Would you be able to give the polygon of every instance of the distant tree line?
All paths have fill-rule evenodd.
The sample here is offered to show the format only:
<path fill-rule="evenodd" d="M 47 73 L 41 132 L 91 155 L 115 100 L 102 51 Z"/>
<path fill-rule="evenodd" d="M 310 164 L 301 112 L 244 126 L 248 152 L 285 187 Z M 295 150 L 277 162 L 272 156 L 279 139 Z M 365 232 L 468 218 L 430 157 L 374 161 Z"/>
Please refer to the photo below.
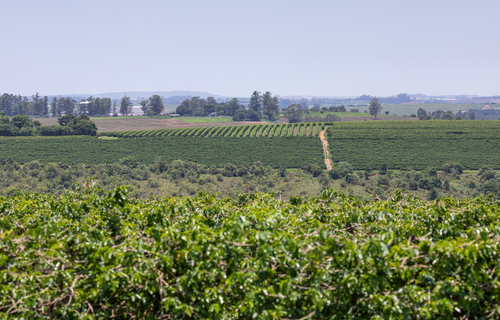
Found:
<path fill-rule="evenodd" d="M 468 120 L 476 120 L 476 114 L 474 111 L 462 112 L 460 111 L 455 114 L 450 110 L 446 111 L 441 110 L 437 110 L 432 112 L 427 112 L 424 108 L 419 108 L 416 115 L 415 114 L 409 115 L 412 117 L 417 117 L 421 120 L 463 120 L 461 119 Z"/>
<path fill-rule="evenodd" d="M 316 104 L 311 108 L 310 107 L 309 111 L 314 112 L 322 112 L 320 111 L 326 112 L 330 111 L 331 112 L 347 112 L 347 111 L 344 105 L 327 107 L 321 107 L 317 104 Z"/>
<path fill-rule="evenodd" d="M 48 115 L 49 111 L 48 106 L 48 96 L 40 97 L 38 93 L 37 93 L 31 97 L 31 100 L 24 96 L 5 93 L 0 97 L 0 112 L 2 112 L 8 116 L 12 116 L 20 114 L 24 114 L 43 117 Z"/>
<path fill-rule="evenodd" d="M 474 109 L 473 110 L 469 110 L 468 113 L 472 113 L 472 111 L 475 115 L 476 119 L 485 120 L 499 120 L 500 118 L 500 110 L 498 109 L 488 109 L 484 110 Z"/>
<path fill-rule="evenodd" d="M 367 95 L 362 95 L 355 100 L 358 100 L 371 101 L 376 98 L 380 103 L 391 104 L 396 104 L 407 103 L 412 101 L 411 97 L 407 94 L 406 93 L 402 93 L 397 95 L 389 97 L 378 97 Z"/>
<path fill-rule="evenodd" d="M 25 96 L 4 93 L 0 98 L 0 112 L 2 112 L 7 116 L 11 117 L 17 115 L 24 115 L 36 117 L 56 117 L 65 114 L 86 114 L 90 116 L 103 115 L 107 115 L 110 113 L 112 102 L 110 98 L 93 98 L 92 96 L 77 103 L 77 101 L 70 97 L 52 97 L 49 102 L 49 96 L 40 97 L 38 93 L 31 96 L 31 99 Z"/>
<path fill-rule="evenodd" d="M 262 115 L 266 115 L 271 120 L 275 120 L 279 113 L 279 102 L 278 97 L 272 95 L 269 91 L 263 94 L 255 90 L 251 95 L 248 107 L 244 106 L 237 98 L 233 98 L 227 102 L 217 102 L 214 97 L 209 97 L 205 100 L 197 96 L 189 99 L 185 99 L 176 109 L 176 113 L 185 116 L 207 116 L 211 114 L 215 114 L 225 116 L 232 116 L 234 121 L 243 121 L 247 120 L 254 121 L 258 121 L 262 120 Z"/>
<path fill-rule="evenodd" d="M 34 121 L 25 115 L 19 114 L 14 116 L 10 119 L 2 112 L 0 112 L 0 136 L 34 136 L 38 135 L 45 136 L 80 135 L 88 135 L 95 136 L 97 132 L 97 128 L 94 122 L 89 119 L 87 115 L 76 116 L 71 114 L 58 118 L 58 125 L 42 126 L 38 120 Z"/>
<path fill-rule="evenodd" d="M 332 114 L 326 115 L 325 117 L 317 116 L 312 116 L 308 114 L 309 110 L 306 109 L 304 110 L 302 105 L 298 104 L 293 104 L 285 108 L 284 117 L 287 118 L 289 123 L 308 122 L 337 121 L 341 121 L 341 118 L 339 116 Z"/>

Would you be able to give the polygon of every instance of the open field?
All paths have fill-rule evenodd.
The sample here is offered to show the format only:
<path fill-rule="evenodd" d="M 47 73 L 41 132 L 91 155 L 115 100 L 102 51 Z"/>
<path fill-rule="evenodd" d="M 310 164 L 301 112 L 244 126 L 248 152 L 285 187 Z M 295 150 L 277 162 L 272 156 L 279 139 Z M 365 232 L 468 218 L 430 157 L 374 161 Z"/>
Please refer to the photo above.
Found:
<path fill-rule="evenodd" d="M 322 144 L 319 138 L 311 137 L 245 139 L 230 137 L 198 138 L 182 137 L 144 137 L 129 139 L 120 139 L 110 140 L 87 136 L 64 136 L 48 137 L 37 136 L 33 137 L 0 137 L 0 153 L 3 158 L 12 158 L 16 161 L 22 163 L 38 160 L 44 163 L 54 162 L 69 163 L 89 163 L 94 164 L 115 162 L 123 158 L 129 157 L 146 164 L 150 164 L 159 157 L 168 161 L 180 159 L 206 165 L 217 166 L 229 163 L 236 165 L 250 165 L 257 161 L 273 167 L 279 167 L 300 168 L 308 164 L 315 163 L 324 168 Z"/>
<path fill-rule="evenodd" d="M 389 319 L 483 319 L 486 314 L 498 319 L 500 302 L 497 285 L 500 279 L 500 214 L 498 200 L 478 197 L 472 200 L 446 198 L 430 202 L 396 192 L 388 201 L 363 203 L 328 189 L 319 197 L 308 200 L 297 197 L 285 202 L 270 194 L 241 194 L 236 200 L 220 199 L 202 193 L 192 198 L 153 198 L 143 201 L 128 197 L 127 189 L 120 187 L 107 193 L 91 188 L 60 197 L 36 194 L 0 197 L 0 224 L 2 231 L 0 293 L 0 317 L 5 318 L 78 318 L 85 314 L 97 318 L 186 319 L 196 318 L 213 319 L 285 319 L 332 319 L 347 314 L 349 319 L 368 319 L 378 316 Z"/>
<path fill-rule="evenodd" d="M 438 110 L 448 111 L 449 109 L 455 113 L 459 111 L 466 111 L 470 109 L 481 109 L 487 104 L 452 104 L 444 103 L 428 104 L 430 103 L 422 104 L 416 103 L 414 104 L 401 104 L 389 105 L 391 104 L 382 105 L 383 109 L 383 112 L 387 111 L 391 112 L 388 114 L 396 114 L 400 116 L 404 115 L 409 116 L 412 114 L 417 114 L 418 109 L 421 108 L 425 109 L 428 112 L 432 112 Z M 367 107 L 364 108 L 367 109 Z"/>
<path fill-rule="evenodd" d="M 389 117 L 392 115 L 402 116 L 405 115 L 409 117 L 412 114 L 416 114 L 419 108 L 423 108 L 428 112 L 439 110 L 445 111 L 450 110 L 455 113 L 459 111 L 465 111 L 471 109 L 482 109 L 487 103 L 472 104 L 474 103 L 467 104 L 439 103 L 413 103 L 411 104 L 382 104 L 383 109 L 381 115 L 378 115 L 382 118 Z M 354 107 L 346 106 L 346 110 L 355 109 L 359 109 L 360 113 L 342 112 L 333 113 L 341 117 L 354 116 L 360 116 L 367 115 L 363 112 L 366 110 L 368 111 L 368 106 L 358 106 Z M 321 114 L 318 112 L 310 112 L 311 115 L 325 115 L 330 112 L 325 112 Z M 389 116 L 385 116 L 385 111 L 389 111 Z"/>
<path fill-rule="evenodd" d="M 342 118 L 345 117 L 366 117 L 373 118 L 375 117 L 369 114 L 370 113 L 365 113 L 361 110 L 360 112 L 342 112 L 322 111 L 324 112 L 318 111 L 311 111 L 305 115 L 316 116 L 321 116 L 323 117 L 329 114 L 333 114 L 338 116 Z M 377 115 L 377 118 L 388 118 L 393 117 L 382 112 L 382 113 Z"/>
<path fill-rule="evenodd" d="M 363 170 L 369 165 L 376 169 L 385 163 L 391 169 L 423 169 L 430 166 L 438 168 L 445 162 L 458 162 L 468 169 L 479 169 L 484 166 L 500 169 L 500 121 L 472 120 L 465 121 L 455 120 L 432 120 L 430 121 L 400 121 L 356 122 L 347 123 L 337 122 L 327 130 L 330 152 L 333 162 L 346 161 L 352 164 L 357 170 Z"/>

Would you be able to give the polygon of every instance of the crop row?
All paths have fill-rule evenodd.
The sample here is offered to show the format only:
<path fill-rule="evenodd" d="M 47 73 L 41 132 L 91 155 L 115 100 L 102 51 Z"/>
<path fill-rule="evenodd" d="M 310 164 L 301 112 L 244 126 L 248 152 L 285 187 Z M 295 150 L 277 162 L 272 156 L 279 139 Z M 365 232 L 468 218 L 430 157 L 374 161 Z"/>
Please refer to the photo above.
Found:
<path fill-rule="evenodd" d="M 456 162 L 461 164 L 467 169 L 479 169 L 485 166 L 500 169 L 500 121 L 459 121 L 455 120 L 449 121 L 441 120 L 439 121 L 394 121 L 339 123 L 329 127 L 327 134 L 331 156 L 334 162 L 345 161 L 350 162 L 355 169 L 362 170 L 369 166 L 377 168 L 385 164 L 391 169 L 424 169 L 428 167 L 438 167 L 447 162 Z"/>
<path fill-rule="evenodd" d="M 59 197 L 36 194 L 21 194 L 15 197 L 0 197 L 0 317 L 30 319 L 103 319 L 107 318 L 174 319 L 433 319 L 498 319 L 500 315 L 500 219 L 499 202 L 491 198 L 457 199 L 447 198 L 429 203 L 397 192 L 387 202 L 365 203 L 326 190 L 320 198 L 305 199 L 295 198 L 286 203 L 268 194 L 240 194 L 238 200 L 220 199 L 201 193 L 195 198 L 151 198 L 145 201 L 129 198 L 125 188 L 119 187 L 106 194 L 93 188 Z"/>
<path fill-rule="evenodd" d="M 241 139 L 229 136 L 223 137 L 215 137 L 211 139 L 179 137 L 175 136 L 159 137 L 153 136 L 130 139 L 100 139 L 96 137 L 78 136 L 63 136 L 61 137 L 10 137 L 0 138 L 0 158 L 12 158 L 18 162 L 25 163 L 35 160 L 45 163 L 51 162 L 72 163 L 87 163 L 91 164 L 112 163 L 127 157 L 133 158 L 145 164 L 153 163 L 158 157 L 168 161 L 180 159 L 206 165 L 215 166 L 231 163 L 238 166 L 251 164 L 258 161 L 265 165 L 276 167 L 300 168 L 308 164 L 315 163 L 324 168 L 322 148 L 320 139 L 313 137 L 290 137 L 279 139 L 265 137 L 260 139 Z M 238 129 L 238 125 L 233 127 L 220 127 L 227 129 Z"/>
<path fill-rule="evenodd" d="M 138 137 L 278 137 L 314 137 L 318 136 L 320 131 L 325 129 L 325 126 L 332 125 L 331 123 L 323 123 L 320 122 L 316 123 L 273 124 L 241 125 L 214 127 L 199 127 L 193 128 L 171 129 L 137 130 L 110 132 L 104 132 L 98 134 L 101 136 L 125 137 L 127 138 Z"/>

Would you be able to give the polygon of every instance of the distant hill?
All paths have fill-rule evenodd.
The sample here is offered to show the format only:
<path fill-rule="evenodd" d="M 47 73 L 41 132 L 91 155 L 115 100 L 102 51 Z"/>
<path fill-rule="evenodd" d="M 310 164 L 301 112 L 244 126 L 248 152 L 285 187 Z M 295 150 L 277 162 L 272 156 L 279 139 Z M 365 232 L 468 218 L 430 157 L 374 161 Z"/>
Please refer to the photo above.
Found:
<path fill-rule="evenodd" d="M 218 98 L 227 98 L 227 97 L 206 92 L 188 91 L 176 90 L 178 91 L 131 91 L 126 93 L 131 99 L 144 98 L 148 98 L 151 96 L 156 94 L 165 98 L 176 96 L 198 96 L 201 98 L 213 97 L 217 99 Z M 86 98 L 90 96 L 97 97 L 105 97 L 113 99 L 121 99 L 125 94 L 125 92 L 108 92 L 110 93 L 88 94 L 73 94 L 57 95 L 58 97 L 63 96 L 69 96 L 77 100 Z"/>

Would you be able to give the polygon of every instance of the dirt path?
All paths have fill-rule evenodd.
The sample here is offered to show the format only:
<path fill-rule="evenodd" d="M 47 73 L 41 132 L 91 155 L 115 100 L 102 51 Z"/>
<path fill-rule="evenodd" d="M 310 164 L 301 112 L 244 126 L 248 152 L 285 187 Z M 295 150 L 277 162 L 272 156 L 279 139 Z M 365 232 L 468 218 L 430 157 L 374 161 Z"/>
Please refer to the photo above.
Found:
<path fill-rule="evenodd" d="M 326 129 L 322 131 L 321 131 L 319 135 L 323 145 L 323 149 L 325 157 L 325 164 L 327 168 L 327 170 L 331 170 L 332 169 L 331 160 L 329 156 L 328 146 L 328 142 L 325 138 L 325 133 Z"/>

